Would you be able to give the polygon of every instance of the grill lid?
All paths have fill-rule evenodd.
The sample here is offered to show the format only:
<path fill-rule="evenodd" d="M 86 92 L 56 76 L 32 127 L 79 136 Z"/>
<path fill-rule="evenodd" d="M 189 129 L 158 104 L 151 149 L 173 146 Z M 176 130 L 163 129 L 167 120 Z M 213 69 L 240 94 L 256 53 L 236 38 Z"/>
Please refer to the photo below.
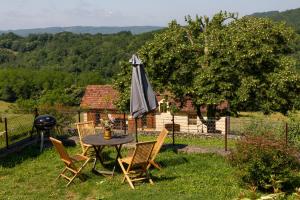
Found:
<path fill-rule="evenodd" d="M 35 128 L 39 130 L 49 130 L 53 128 L 56 124 L 56 120 L 53 116 L 49 115 L 45 114 L 47 115 L 39 115 L 39 116 L 35 118 L 34 123 Z"/>

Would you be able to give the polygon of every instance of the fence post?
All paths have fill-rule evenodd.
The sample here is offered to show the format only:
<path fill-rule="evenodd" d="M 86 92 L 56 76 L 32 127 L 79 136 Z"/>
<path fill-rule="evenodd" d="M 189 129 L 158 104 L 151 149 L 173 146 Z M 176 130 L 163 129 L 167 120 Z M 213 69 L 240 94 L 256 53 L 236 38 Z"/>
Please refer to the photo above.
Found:
<path fill-rule="evenodd" d="M 286 121 L 285 126 L 285 136 L 286 148 L 288 145 L 288 124 Z"/>
<path fill-rule="evenodd" d="M 125 121 L 123 121 L 124 135 L 126 135 L 126 115 L 127 114 L 123 113 L 123 120 Z"/>
<path fill-rule="evenodd" d="M 39 115 L 38 110 L 38 108 L 34 108 L 33 115 L 34 113 L 34 119 Z M 30 132 L 30 138 L 32 139 L 35 126 L 34 128 L 34 123 Z"/>
<path fill-rule="evenodd" d="M 174 114 L 172 114 L 172 135 L 173 143 L 173 147 L 175 144 L 175 125 Z"/>
<path fill-rule="evenodd" d="M 229 117 L 227 116 L 226 115 L 225 122 L 225 133 L 224 137 L 225 141 L 224 144 L 225 142 L 224 146 L 225 144 L 225 151 L 227 151 L 227 139 L 229 128 L 229 123 L 228 125 L 229 121 Z"/>
<path fill-rule="evenodd" d="M 38 108 L 35 108 L 34 111 L 34 116 L 35 118 L 39 115 L 38 110 Z"/>
<path fill-rule="evenodd" d="M 5 131 L 6 143 L 6 147 L 8 150 L 8 128 L 7 123 L 7 119 L 5 116 L 4 120 L 5 126 Z"/>

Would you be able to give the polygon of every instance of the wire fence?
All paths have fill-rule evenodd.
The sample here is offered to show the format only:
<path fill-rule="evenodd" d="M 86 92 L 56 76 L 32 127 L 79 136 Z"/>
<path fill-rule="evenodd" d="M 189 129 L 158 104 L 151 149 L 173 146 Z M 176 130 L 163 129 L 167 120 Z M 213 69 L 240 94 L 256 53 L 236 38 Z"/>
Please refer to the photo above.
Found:
<path fill-rule="evenodd" d="M 239 135 L 256 134 L 271 133 L 278 136 L 282 137 L 285 136 L 287 130 L 286 129 L 287 122 L 281 121 L 273 121 L 258 119 L 250 119 L 236 118 L 232 118 L 230 122 L 230 134 Z"/>
<path fill-rule="evenodd" d="M 125 134 L 133 134 L 137 131 L 147 134 L 158 133 L 164 128 L 168 129 L 170 133 L 173 137 L 190 135 L 197 136 L 208 135 L 224 137 L 224 147 L 227 151 L 227 138 L 233 136 L 244 136 L 248 134 L 254 134 L 271 133 L 282 139 L 286 140 L 286 143 L 300 146 L 300 122 L 294 122 L 272 121 L 242 118 L 238 118 L 222 117 L 218 119 L 210 119 L 204 118 L 200 120 L 195 114 L 180 113 L 173 115 L 169 113 L 151 113 L 137 120 L 133 119 L 129 114 L 115 111 L 82 109 L 76 108 L 41 108 L 29 114 L 15 114 L 0 119 L 0 148 L 7 147 L 14 143 L 26 138 L 36 135 L 33 125 L 34 117 L 39 114 L 49 114 L 55 117 L 57 121 L 56 127 L 52 132 L 57 135 L 75 136 L 78 135 L 75 125 L 76 122 L 89 121 L 94 121 L 99 130 L 102 128 L 101 120 L 110 118 L 114 120 L 113 132 Z"/>
<path fill-rule="evenodd" d="M 241 136 L 271 134 L 277 139 L 284 140 L 287 146 L 293 146 L 299 149 L 300 149 L 300 122 L 298 121 L 281 121 L 269 120 L 255 119 L 233 118 L 230 123 L 229 134 Z"/>
<path fill-rule="evenodd" d="M 4 147 L 8 148 L 9 146 L 22 140 L 26 138 L 32 137 L 34 133 L 33 130 L 33 125 L 34 115 L 32 114 L 11 114 L 1 118 L 0 123 L 0 148 L 4 148 Z"/>

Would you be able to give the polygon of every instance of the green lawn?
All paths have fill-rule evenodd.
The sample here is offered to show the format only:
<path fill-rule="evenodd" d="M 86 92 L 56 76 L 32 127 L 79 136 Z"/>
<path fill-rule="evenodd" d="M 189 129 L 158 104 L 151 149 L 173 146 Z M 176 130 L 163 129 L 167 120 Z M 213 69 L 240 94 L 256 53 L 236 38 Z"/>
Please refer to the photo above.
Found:
<path fill-rule="evenodd" d="M 7 119 L 7 123 L 8 135 L 9 144 L 11 144 L 28 137 L 29 136 L 32 129 L 34 117 L 32 114 L 8 114 L 6 115 Z M 6 145 L 5 142 L 5 137 L 0 137 L 0 148 L 2 148 Z M 5 131 L 5 124 L 3 120 L 1 123 L 0 121 L 0 132 Z"/>
<path fill-rule="evenodd" d="M 269 114 L 270 115 L 265 115 L 261 112 L 240 112 L 239 115 L 239 117 L 231 117 L 230 119 L 232 124 L 238 124 L 242 125 L 243 122 L 252 121 L 262 121 L 266 123 L 279 123 L 277 122 L 283 123 L 288 121 L 288 117 L 278 112 Z M 300 119 L 300 111 L 294 111 L 296 112 L 289 114 L 295 118 Z"/>
<path fill-rule="evenodd" d="M 0 102 L 0 114 L 3 113 L 10 111 L 9 110 L 9 106 L 12 104 L 7 102 L 1 101 Z"/>
<path fill-rule="evenodd" d="M 192 146 L 210 148 L 215 148 L 224 149 L 225 141 L 224 137 L 219 135 L 218 136 L 218 137 L 199 136 L 180 136 L 179 134 L 175 134 L 175 144 L 180 144 Z M 155 140 L 157 136 L 142 135 L 138 135 L 139 140 L 143 141 L 150 140 Z M 228 139 L 228 148 L 233 148 L 236 140 L 232 139 Z M 170 144 L 172 144 L 172 135 L 170 132 L 167 138 L 166 137 L 165 143 Z"/>
<path fill-rule="evenodd" d="M 249 194 L 250 192 L 244 189 L 239 185 L 234 173 L 235 169 L 230 166 L 223 157 L 211 154 L 193 154 L 175 153 L 170 148 L 160 153 L 157 161 L 164 167 L 162 171 L 152 170 L 153 179 L 156 185 L 151 185 L 147 183 L 137 185 L 136 190 L 132 190 L 127 183 L 122 185 L 120 181 L 122 177 L 119 171 L 115 177 L 111 178 L 96 175 L 91 172 L 92 163 L 88 165 L 83 172 L 87 175 L 87 179 L 84 183 L 77 179 L 74 184 L 67 188 L 65 186 L 66 182 L 62 179 L 55 181 L 56 177 L 62 169 L 63 165 L 53 148 L 49 148 L 40 154 L 37 147 L 30 147 L 19 153 L 8 157 L 0 161 L 0 199 L 162 199 L 233 199 L 239 196 L 243 193 Z M 79 152 L 79 147 L 69 147 L 68 151 L 72 153 Z M 114 152 L 108 148 L 106 152 L 112 159 Z"/>
<path fill-rule="evenodd" d="M 110 178 L 96 175 L 91 172 L 92 163 L 85 168 L 84 173 L 88 178 L 84 183 L 77 179 L 69 188 L 65 188 L 66 182 L 61 179 L 54 181 L 64 166 L 53 148 L 46 148 L 44 152 L 40 153 L 38 146 L 33 146 L 25 149 L 21 152 L 0 160 L 0 199 L 108 199 L 206 199 L 237 199 L 243 197 L 256 197 L 257 193 L 252 192 L 240 183 L 235 174 L 236 170 L 227 162 L 226 158 L 213 154 L 193 154 L 177 153 L 169 148 L 162 151 L 159 155 L 157 160 L 164 169 L 160 171 L 155 169 L 151 171 L 155 184 L 151 185 L 147 183 L 138 184 L 135 190 L 131 190 L 127 183 L 121 184 L 122 175 L 119 169 L 114 177 Z M 224 141 L 222 137 L 182 137 L 176 136 L 176 144 L 210 148 L 218 148 L 222 149 L 224 146 Z M 104 153 L 112 163 L 115 156 L 114 150 L 107 148 Z M 155 136 L 139 135 L 139 141 L 147 141 L 155 139 Z M 82 151 L 79 146 L 67 148 L 68 152 L 72 154 Z M 236 140 L 229 140 L 229 147 L 233 148 Z M 169 135 L 165 143 L 172 144 L 172 139 Z M 123 155 L 126 155 L 126 149 L 123 149 Z M 294 199 L 290 197 L 287 199 Z"/>
<path fill-rule="evenodd" d="M 240 185 L 235 173 L 236 169 L 229 165 L 225 158 L 214 154 L 194 154 L 176 153 L 171 149 L 167 149 L 160 153 L 157 160 L 162 166 L 164 170 L 152 170 L 153 179 L 156 185 L 144 184 L 137 185 L 136 190 L 131 190 L 127 183 L 121 184 L 121 180 L 122 176 L 119 169 L 115 177 L 111 178 L 96 175 L 91 172 L 92 163 L 85 168 L 84 173 L 88 179 L 84 182 L 77 181 L 68 188 L 65 187 L 66 182 L 61 179 L 55 182 L 55 179 L 62 169 L 63 165 L 53 148 L 48 148 L 40 154 L 38 146 L 33 146 L 0 160 L 0 199 L 89 199 L 161 199 L 159 200 L 168 199 L 233 199 L 245 196 L 250 197 L 256 194 Z M 176 134 L 175 139 L 175 143 L 185 145 L 200 147 L 224 149 L 224 137 L 187 136 L 185 137 Z M 258 113 L 241 113 L 241 118 L 231 118 L 233 124 L 231 128 L 240 130 L 253 129 L 253 124 L 245 124 L 243 120 L 261 119 L 267 122 L 276 122 L 276 120 L 287 120 L 282 116 L 277 114 L 266 117 Z M 139 134 L 139 141 L 155 140 L 156 136 L 143 135 Z M 113 161 L 115 151 L 110 149 L 106 149 L 105 154 Z M 67 150 L 71 153 L 80 153 L 80 148 L 78 147 L 68 147 Z M 234 148 L 235 142 L 234 138 L 228 141 L 228 148 Z M 29 121 L 26 117 L 20 119 L 27 121 L 19 124 L 32 124 L 32 116 Z M 0 101 L 0 112 L 9 106 Z M 165 143 L 171 144 L 173 140 L 170 133 Z M 123 155 L 127 154 L 124 150 Z M 14 115 L 9 112 L 8 115 Z"/>

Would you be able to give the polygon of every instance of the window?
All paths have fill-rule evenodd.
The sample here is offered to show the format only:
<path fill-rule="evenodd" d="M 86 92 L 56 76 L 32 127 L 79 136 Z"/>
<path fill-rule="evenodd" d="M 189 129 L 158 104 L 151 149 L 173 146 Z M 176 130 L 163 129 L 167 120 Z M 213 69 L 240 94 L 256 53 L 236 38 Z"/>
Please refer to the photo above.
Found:
<path fill-rule="evenodd" d="M 197 125 L 197 115 L 195 114 L 188 114 L 188 125 Z"/>
<path fill-rule="evenodd" d="M 100 122 L 100 113 L 97 111 L 96 110 L 95 117 L 95 123 L 97 126 Z"/>

